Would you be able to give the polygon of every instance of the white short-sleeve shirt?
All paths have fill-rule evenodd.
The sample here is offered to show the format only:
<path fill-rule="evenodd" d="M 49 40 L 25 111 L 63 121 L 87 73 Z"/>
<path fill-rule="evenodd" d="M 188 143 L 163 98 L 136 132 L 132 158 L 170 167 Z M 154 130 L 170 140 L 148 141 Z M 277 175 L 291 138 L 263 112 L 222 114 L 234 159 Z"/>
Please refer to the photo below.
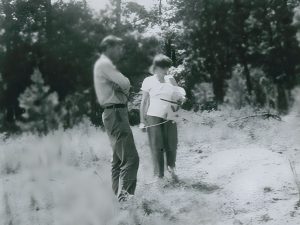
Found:
<path fill-rule="evenodd" d="M 165 82 L 161 83 L 158 79 L 157 75 L 152 75 L 154 76 L 146 77 L 142 84 L 141 90 L 149 93 L 150 101 L 149 107 L 147 113 L 147 115 L 152 116 L 154 116 L 166 119 L 170 117 L 170 115 L 173 112 L 171 106 L 175 104 L 173 104 L 163 100 L 173 101 L 177 101 L 185 97 L 185 92 L 183 88 L 177 86 L 173 86 L 169 81 L 170 76 L 165 76 Z"/>

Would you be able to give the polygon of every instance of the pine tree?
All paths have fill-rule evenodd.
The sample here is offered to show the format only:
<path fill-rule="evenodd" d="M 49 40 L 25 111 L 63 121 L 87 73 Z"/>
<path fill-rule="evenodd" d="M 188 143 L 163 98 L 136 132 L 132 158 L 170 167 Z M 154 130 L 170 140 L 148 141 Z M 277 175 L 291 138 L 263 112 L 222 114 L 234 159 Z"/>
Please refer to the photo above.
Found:
<path fill-rule="evenodd" d="M 16 123 L 21 129 L 23 131 L 29 131 L 34 133 L 45 134 L 51 130 L 57 128 L 59 123 L 59 113 L 57 110 L 59 102 L 57 93 L 55 92 L 50 93 L 50 87 L 46 85 L 43 79 L 41 72 L 37 69 L 35 69 L 31 77 L 32 85 L 27 88 L 18 98 L 20 107 L 25 110 L 22 116 L 23 120 Z"/>
<path fill-rule="evenodd" d="M 227 81 L 227 87 L 228 85 L 227 91 L 225 97 L 225 101 L 229 104 L 233 106 L 238 109 L 240 109 L 247 104 L 247 83 L 246 79 L 243 75 L 244 71 L 243 72 L 244 68 L 242 65 L 238 64 L 233 70 L 232 76 L 230 80 Z"/>

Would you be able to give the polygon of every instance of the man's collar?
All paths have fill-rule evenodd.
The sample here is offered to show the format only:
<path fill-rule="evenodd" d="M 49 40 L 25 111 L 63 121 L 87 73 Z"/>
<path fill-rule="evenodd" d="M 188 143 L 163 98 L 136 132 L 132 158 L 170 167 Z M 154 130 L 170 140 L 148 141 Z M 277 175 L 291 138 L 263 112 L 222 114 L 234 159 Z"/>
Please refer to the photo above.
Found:
<path fill-rule="evenodd" d="M 115 65 L 114 64 L 110 58 L 103 53 L 101 56 L 103 58 L 106 60 L 108 60 L 111 64 Z"/>

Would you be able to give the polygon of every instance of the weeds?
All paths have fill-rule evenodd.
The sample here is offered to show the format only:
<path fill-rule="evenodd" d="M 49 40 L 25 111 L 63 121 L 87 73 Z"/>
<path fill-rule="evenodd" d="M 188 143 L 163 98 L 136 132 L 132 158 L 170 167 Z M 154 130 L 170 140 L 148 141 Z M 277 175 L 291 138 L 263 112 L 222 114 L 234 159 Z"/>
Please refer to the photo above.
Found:
<path fill-rule="evenodd" d="M 289 159 L 290 168 L 291 168 L 293 175 L 295 183 L 297 187 L 299 198 L 297 203 L 296 204 L 295 208 L 298 209 L 300 206 L 300 181 L 296 170 L 295 163 L 295 162 Z"/>

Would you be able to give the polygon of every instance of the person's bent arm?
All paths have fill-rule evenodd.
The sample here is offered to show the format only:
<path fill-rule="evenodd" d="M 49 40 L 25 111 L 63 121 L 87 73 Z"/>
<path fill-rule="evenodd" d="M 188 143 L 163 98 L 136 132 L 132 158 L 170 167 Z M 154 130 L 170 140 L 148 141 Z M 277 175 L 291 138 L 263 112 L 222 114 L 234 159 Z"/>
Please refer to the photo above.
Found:
<path fill-rule="evenodd" d="M 170 84 L 172 84 L 174 86 L 178 86 L 178 84 L 174 77 L 169 75 L 168 74 L 167 78 Z"/>
<path fill-rule="evenodd" d="M 150 98 L 149 96 L 149 92 L 143 91 L 142 94 L 142 99 L 140 107 L 140 123 L 146 125 L 146 114 L 149 107 Z"/>
<path fill-rule="evenodd" d="M 118 84 L 111 82 L 111 85 L 112 87 L 115 91 L 123 93 L 128 99 L 129 97 L 129 91 L 127 91 L 125 92 Z"/>
<path fill-rule="evenodd" d="M 112 65 L 108 63 L 104 63 L 106 64 L 102 65 L 102 70 L 108 80 L 115 84 L 119 86 L 123 92 L 127 95 L 129 94 L 130 86 L 130 82 L 128 78 L 126 77 L 121 73 Z"/>

